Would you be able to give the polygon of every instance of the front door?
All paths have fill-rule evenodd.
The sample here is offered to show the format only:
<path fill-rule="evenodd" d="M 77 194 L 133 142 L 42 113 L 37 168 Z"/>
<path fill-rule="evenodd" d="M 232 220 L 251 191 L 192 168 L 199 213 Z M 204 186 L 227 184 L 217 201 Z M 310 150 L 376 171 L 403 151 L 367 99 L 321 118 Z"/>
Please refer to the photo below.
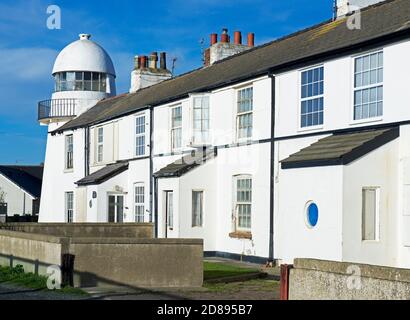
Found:
<path fill-rule="evenodd" d="M 109 195 L 108 198 L 108 222 L 111 223 L 123 223 L 124 203 L 124 196 L 122 195 Z"/>
<path fill-rule="evenodd" d="M 169 233 L 172 233 L 174 226 L 174 202 L 173 191 L 166 191 L 165 194 L 165 198 L 166 202 L 165 207 L 166 210 L 165 215 L 166 219 L 165 234 L 165 238 L 168 238 Z"/>

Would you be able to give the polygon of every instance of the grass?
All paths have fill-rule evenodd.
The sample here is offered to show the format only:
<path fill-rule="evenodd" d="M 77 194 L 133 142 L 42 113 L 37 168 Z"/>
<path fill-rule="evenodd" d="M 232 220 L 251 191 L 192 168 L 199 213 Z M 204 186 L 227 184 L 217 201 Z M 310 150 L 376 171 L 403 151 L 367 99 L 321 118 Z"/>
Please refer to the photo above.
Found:
<path fill-rule="evenodd" d="M 213 279 L 223 278 L 227 277 L 244 275 L 252 273 L 256 273 L 260 271 L 260 270 L 253 268 L 247 268 L 229 264 L 224 263 L 208 262 L 204 262 L 204 279 L 205 281 Z"/>
<path fill-rule="evenodd" d="M 225 293 L 231 293 L 238 292 L 243 290 L 248 291 L 259 291 L 268 292 L 277 291 L 279 286 L 279 282 L 274 280 L 259 279 L 249 280 L 250 281 L 227 283 L 204 283 L 205 288 L 212 292 Z"/>
<path fill-rule="evenodd" d="M 48 291 L 47 284 L 47 277 L 25 272 L 23 266 L 19 265 L 13 268 L 0 266 L 0 283 L 14 284 L 20 286 L 36 290 Z M 88 295 L 83 290 L 67 286 L 60 289 L 62 290 L 55 290 L 56 293 L 70 294 L 77 295 Z"/>

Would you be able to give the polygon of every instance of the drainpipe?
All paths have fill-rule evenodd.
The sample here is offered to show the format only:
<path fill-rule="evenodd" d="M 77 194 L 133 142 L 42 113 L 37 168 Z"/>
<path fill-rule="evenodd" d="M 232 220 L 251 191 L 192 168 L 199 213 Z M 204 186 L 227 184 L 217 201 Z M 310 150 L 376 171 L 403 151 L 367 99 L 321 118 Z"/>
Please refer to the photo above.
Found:
<path fill-rule="evenodd" d="M 88 127 L 85 128 L 85 132 L 84 134 L 85 140 L 84 145 L 85 143 L 84 150 L 85 151 L 84 158 L 84 176 L 88 176 L 89 174 L 89 166 L 90 160 L 89 162 L 90 150 L 90 128 Z"/>
<path fill-rule="evenodd" d="M 154 167 L 153 163 L 154 149 L 154 138 L 153 134 L 154 130 L 154 109 L 151 105 L 149 108 L 150 112 L 150 158 L 149 156 L 150 162 L 150 219 L 151 223 L 154 219 L 154 237 L 158 239 L 158 184 L 157 179 L 154 175 Z"/>
<path fill-rule="evenodd" d="M 273 74 L 269 74 L 271 81 L 271 140 L 270 145 L 271 143 L 270 158 L 270 221 L 269 228 L 270 226 L 269 233 L 269 262 L 274 262 L 274 190 L 274 186 L 275 187 L 274 183 L 275 153 L 275 143 L 274 139 L 275 135 L 275 104 L 276 100 L 275 83 L 275 77 Z"/>

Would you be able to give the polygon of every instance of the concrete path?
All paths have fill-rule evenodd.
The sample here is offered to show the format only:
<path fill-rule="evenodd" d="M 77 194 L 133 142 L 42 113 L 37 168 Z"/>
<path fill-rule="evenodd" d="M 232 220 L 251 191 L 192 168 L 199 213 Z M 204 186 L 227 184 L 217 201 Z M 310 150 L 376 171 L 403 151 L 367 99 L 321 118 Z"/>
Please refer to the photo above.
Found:
<path fill-rule="evenodd" d="M 49 291 L 38 290 L 25 288 L 9 284 L 0 284 L 0 300 L 77 300 L 86 299 L 87 297 L 66 294 Z"/>

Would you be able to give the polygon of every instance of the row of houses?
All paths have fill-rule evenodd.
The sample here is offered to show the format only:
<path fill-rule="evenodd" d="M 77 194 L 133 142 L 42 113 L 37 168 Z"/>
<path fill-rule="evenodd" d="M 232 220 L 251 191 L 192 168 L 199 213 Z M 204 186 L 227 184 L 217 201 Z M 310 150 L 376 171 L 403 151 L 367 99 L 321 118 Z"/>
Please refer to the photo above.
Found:
<path fill-rule="evenodd" d="M 153 222 L 157 237 L 204 239 L 205 255 L 233 258 L 256 262 L 276 261 L 291 264 L 294 258 L 304 257 L 405 267 L 410 267 L 410 105 L 410 41 L 410 4 L 408 0 L 373 1 L 360 1 L 360 28 L 351 28 L 352 15 L 346 15 L 346 1 L 337 1 L 336 18 L 255 48 L 253 33 L 248 34 L 245 45 L 240 32 L 234 32 L 233 41 L 225 28 L 220 36 L 212 33 L 210 47 L 204 52 L 204 67 L 174 78 L 168 69 L 165 53 L 136 57 L 129 94 L 115 95 L 115 69 L 109 55 L 86 34 L 63 50 L 57 58 L 53 71 L 56 84 L 51 100 L 39 102 L 39 122 L 49 126 L 39 222 Z"/>

